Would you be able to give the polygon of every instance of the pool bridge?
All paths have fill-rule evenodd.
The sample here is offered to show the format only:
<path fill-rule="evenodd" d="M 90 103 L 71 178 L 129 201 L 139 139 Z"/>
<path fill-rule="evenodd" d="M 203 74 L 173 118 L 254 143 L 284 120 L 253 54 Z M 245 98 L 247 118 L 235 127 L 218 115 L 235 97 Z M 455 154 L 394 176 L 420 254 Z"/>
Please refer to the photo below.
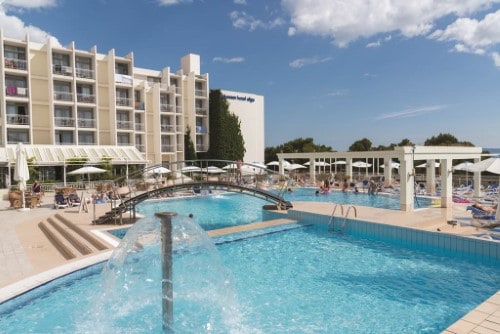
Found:
<path fill-rule="evenodd" d="M 292 208 L 292 204 L 284 199 L 283 195 L 287 190 L 292 180 L 287 176 L 266 168 L 265 165 L 250 163 L 211 159 L 209 160 L 195 160 L 172 162 L 148 167 L 125 177 L 115 180 L 112 192 L 114 197 L 111 210 L 94 220 L 93 224 L 105 224 L 121 222 L 124 215 L 136 219 L 136 206 L 142 202 L 149 199 L 167 198 L 185 196 L 209 195 L 215 191 L 221 191 L 239 193 L 256 197 L 272 203 L 275 208 L 284 210 Z"/>

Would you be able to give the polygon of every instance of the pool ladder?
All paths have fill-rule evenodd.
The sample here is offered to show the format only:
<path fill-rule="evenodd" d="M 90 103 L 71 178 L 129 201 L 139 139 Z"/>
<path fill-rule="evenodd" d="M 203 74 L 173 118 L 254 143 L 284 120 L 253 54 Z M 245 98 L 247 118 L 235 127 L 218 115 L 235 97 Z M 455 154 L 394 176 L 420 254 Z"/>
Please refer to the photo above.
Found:
<path fill-rule="evenodd" d="M 347 223 L 347 219 L 352 208 L 353 210 L 355 219 L 357 216 L 357 209 L 356 207 L 352 205 L 348 207 L 346 212 L 344 216 L 344 209 L 343 205 L 339 204 L 336 204 L 333 210 L 328 223 L 328 230 L 333 232 L 334 228 L 334 215 L 336 211 L 337 207 L 340 207 L 341 212 L 341 216 L 343 217 L 341 228 L 343 229 Z"/>
<path fill-rule="evenodd" d="M 345 215 L 344 214 L 344 208 L 342 204 L 335 204 L 334 208 L 330 217 L 328 224 L 328 230 L 333 230 L 334 228 L 334 216 L 336 211 L 339 206 L 341 211 L 341 216 Z"/>

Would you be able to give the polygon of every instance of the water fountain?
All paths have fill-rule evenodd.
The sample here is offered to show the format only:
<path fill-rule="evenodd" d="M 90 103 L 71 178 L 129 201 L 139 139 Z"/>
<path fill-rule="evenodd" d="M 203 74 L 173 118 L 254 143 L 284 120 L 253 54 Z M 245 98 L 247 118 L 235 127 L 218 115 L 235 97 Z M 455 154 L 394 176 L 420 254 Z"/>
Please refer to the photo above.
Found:
<path fill-rule="evenodd" d="M 139 221 L 131 228 L 104 268 L 102 276 L 102 291 L 96 292 L 91 310 L 85 311 L 76 328 L 77 332 L 113 332 L 118 328 L 128 333 L 142 332 L 187 333 L 196 333 L 207 332 L 214 333 L 253 332 L 244 322 L 243 311 L 237 301 L 230 274 L 224 269 L 213 242 L 203 229 L 196 224 L 192 218 L 178 216 L 174 213 L 158 213 L 156 218 L 146 218 Z"/>

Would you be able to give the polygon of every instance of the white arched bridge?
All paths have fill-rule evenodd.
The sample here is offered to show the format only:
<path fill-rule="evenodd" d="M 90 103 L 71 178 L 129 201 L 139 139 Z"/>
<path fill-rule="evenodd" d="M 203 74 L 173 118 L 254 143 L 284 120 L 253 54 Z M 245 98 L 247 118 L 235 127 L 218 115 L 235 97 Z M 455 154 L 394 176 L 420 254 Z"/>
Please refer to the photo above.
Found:
<path fill-rule="evenodd" d="M 153 166 L 131 173 L 114 181 L 113 191 L 116 196 L 120 196 L 122 202 L 103 215 L 94 220 L 93 224 L 105 224 L 115 222 L 127 212 L 135 219 L 136 205 L 148 199 L 155 198 L 170 197 L 181 192 L 197 195 L 203 195 L 218 191 L 236 192 L 260 198 L 273 204 L 275 208 L 285 210 L 291 208 L 292 204 L 284 199 L 283 195 L 287 190 L 292 180 L 287 176 L 269 169 L 265 165 L 254 163 L 248 163 L 237 161 L 208 159 L 204 160 L 190 160 L 165 163 Z"/>

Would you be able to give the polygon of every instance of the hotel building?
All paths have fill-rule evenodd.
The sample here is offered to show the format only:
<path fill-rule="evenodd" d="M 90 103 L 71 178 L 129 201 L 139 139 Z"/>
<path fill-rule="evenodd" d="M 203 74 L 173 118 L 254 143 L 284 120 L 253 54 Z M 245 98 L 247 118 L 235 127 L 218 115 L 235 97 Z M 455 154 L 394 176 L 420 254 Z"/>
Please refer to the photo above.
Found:
<path fill-rule="evenodd" d="M 238 117 L 241 122 L 240 127 L 245 145 L 246 152 L 243 160 L 246 162 L 257 162 L 264 163 L 265 148 L 264 133 L 264 97 L 260 95 L 225 90 L 221 90 L 222 95 L 226 98 L 229 106 L 229 111 Z"/>
<path fill-rule="evenodd" d="M 103 157 L 110 158 L 113 164 L 132 164 L 149 165 L 184 159 L 184 134 L 190 129 L 191 138 L 198 152 L 205 152 L 209 146 L 208 111 L 209 75 L 200 73 L 200 56 L 189 54 L 181 58 L 181 68 L 174 73 L 169 66 L 159 71 L 135 67 L 133 53 L 123 56 L 116 55 L 113 49 L 106 53 L 98 53 L 95 45 L 89 52 L 76 49 L 74 42 L 65 47 L 53 45 L 49 39 L 44 45 L 30 41 L 27 35 L 24 41 L 6 38 L 0 29 L 0 53 L 3 59 L 0 63 L 0 188 L 8 186 L 16 144 L 23 143 L 29 157 L 34 157 L 36 166 L 47 166 L 41 169 L 49 179 L 61 174 L 59 170 L 68 158 L 84 157 L 95 163 L 100 162 Z"/>

